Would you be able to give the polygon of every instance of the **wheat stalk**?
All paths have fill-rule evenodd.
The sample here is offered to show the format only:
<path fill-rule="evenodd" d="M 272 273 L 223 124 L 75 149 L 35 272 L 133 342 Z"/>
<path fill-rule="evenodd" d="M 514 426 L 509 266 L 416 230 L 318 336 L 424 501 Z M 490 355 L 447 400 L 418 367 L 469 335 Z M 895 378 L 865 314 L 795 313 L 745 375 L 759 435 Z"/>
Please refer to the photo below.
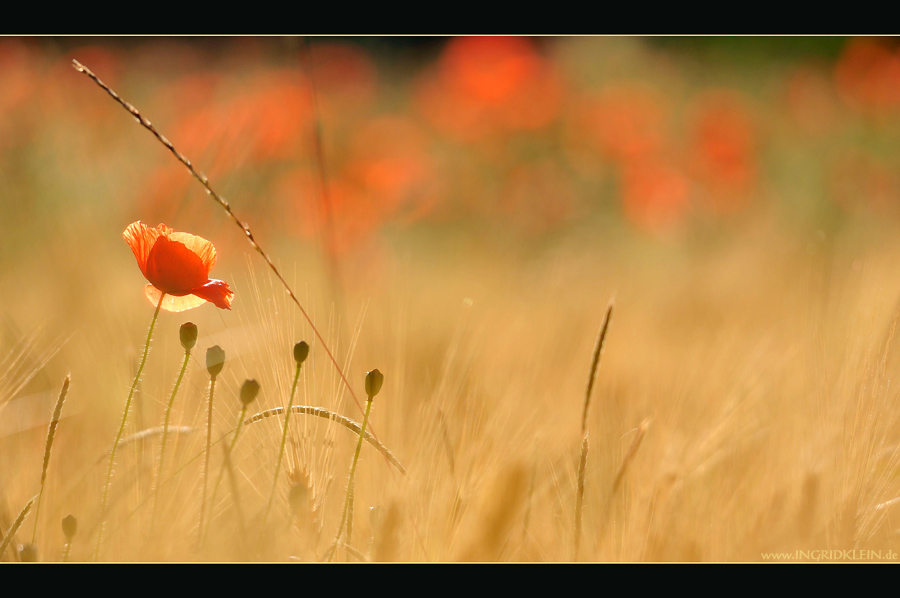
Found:
<path fill-rule="evenodd" d="M 611 299 L 597 338 L 593 352 L 585 396 L 581 425 L 582 437 L 581 452 L 577 476 L 576 500 L 575 509 L 574 560 L 577 560 L 580 547 L 583 509 L 584 485 L 587 458 L 589 450 L 589 438 L 587 426 L 590 403 L 602 351 L 610 322 L 614 304 Z"/>
<path fill-rule="evenodd" d="M 12 541 L 17 531 L 24 521 L 37 497 L 34 497 L 26 504 L 20 512 L 4 538 L 0 542 L 0 559 L 4 553 L 5 553 Z"/>
<path fill-rule="evenodd" d="M 35 519 L 33 533 L 31 543 L 35 543 L 39 515 L 41 503 L 51 452 L 52 446 L 57 428 L 61 417 L 61 411 L 66 397 L 70 382 L 70 376 L 67 376 L 64 381 L 58 397 L 48 429 L 48 433 L 46 441 L 40 481 L 40 487 L 35 510 Z"/>

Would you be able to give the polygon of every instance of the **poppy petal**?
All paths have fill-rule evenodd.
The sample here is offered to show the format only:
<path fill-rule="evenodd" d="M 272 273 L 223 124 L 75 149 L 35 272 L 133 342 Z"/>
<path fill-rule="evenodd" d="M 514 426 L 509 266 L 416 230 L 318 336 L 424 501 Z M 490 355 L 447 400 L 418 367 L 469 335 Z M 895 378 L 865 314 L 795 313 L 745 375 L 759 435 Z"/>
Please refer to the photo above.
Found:
<path fill-rule="evenodd" d="M 197 307 L 206 302 L 204 298 L 190 294 L 178 296 L 167 294 L 164 298 L 161 307 L 163 310 L 171 312 L 180 312 Z M 161 294 L 161 291 L 152 285 L 146 285 L 145 289 L 145 293 L 147 297 L 154 306 L 158 305 Z"/>
<path fill-rule="evenodd" d="M 201 261 L 204 265 L 208 273 L 211 268 L 215 265 L 217 257 L 215 248 L 211 242 L 201 237 L 187 233 L 181 232 L 172 232 L 167 235 L 170 240 L 182 243 L 191 251 L 200 257 Z"/>
<path fill-rule="evenodd" d="M 165 233 L 163 231 L 149 227 L 138 221 L 136 221 L 128 226 L 123 233 L 124 238 L 133 252 L 137 260 L 139 266 L 146 279 L 147 277 L 147 264 L 150 253 L 158 238 Z"/>
<path fill-rule="evenodd" d="M 231 305 L 234 295 L 226 282 L 219 280 L 212 279 L 205 284 L 190 291 L 195 296 L 200 297 L 215 304 L 218 307 L 224 309 L 231 309 Z"/>
<path fill-rule="evenodd" d="M 172 236 L 160 236 L 151 249 L 147 258 L 146 275 L 147 280 L 161 291 L 177 295 L 189 293 L 192 289 L 204 285 L 208 280 L 209 269 L 204 265 L 202 258 L 184 244 L 178 241 L 172 240 Z"/>

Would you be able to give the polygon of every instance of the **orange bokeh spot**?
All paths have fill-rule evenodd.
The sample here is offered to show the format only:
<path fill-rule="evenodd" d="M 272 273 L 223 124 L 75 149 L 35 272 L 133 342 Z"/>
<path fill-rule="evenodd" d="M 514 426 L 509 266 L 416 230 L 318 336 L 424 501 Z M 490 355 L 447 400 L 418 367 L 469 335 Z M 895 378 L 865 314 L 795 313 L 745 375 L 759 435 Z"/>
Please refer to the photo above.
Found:
<path fill-rule="evenodd" d="M 687 212 L 691 187 L 689 179 L 680 170 L 663 160 L 655 159 L 630 161 L 622 170 L 622 193 L 624 213 L 629 220 L 640 228 L 653 233 L 664 233 L 672 230 L 681 224 Z"/>
<path fill-rule="evenodd" d="M 867 38 L 859 38 L 849 42 L 835 68 L 835 82 L 839 93 L 844 101 L 852 107 L 865 112 L 878 113 L 892 111 L 900 108 L 900 49 L 893 50 L 879 40 Z"/>
<path fill-rule="evenodd" d="M 712 208 L 720 212 L 728 212 L 743 207 L 747 202 L 757 180 L 757 136 L 755 124 L 741 97 L 735 92 L 728 90 L 718 90 L 705 93 L 696 100 L 691 127 L 691 164 L 694 175 L 706 187 L 707 195 Z"/>
<path fill-rule="evenodd" d="M 501 105 L 527 85 L 529 81 L 537 76 L 542 67 L 540 58 L 536 54 L 531 43 L 522 37 L 456 37 L 449 42 L 441 58 L 440 75 L 447 89 L 461 96 L 487 104 Z"/>
<path fill-rule="evenodd" d="M 574 132 L 596 146 L 612 160 L 627 160 L 649 156 L 661 152 L 666 142 L 666 116 L 662 101 L 654 91 L 641 85 L 627 84 L 608 88 L 594 96 L 583 100 L 576 108 L 573 120 Z"/>
<path fill-rule="evenodd" d="M 425 73 L 418 82 L 415 97 L 417 108 L 431 123 L 445 134 L 465 142 L 474 142 L 499 133 L 537 130 L 547 126 L 557 119 L 562 107 L 565 89 L 561 78 L 546 60 L 539 55 L 530 39 L 515 37 L 457 37 L 449 41 L 434 71 Z"/>
<path fill-rule="evenodd" d="M 188 155 L 201 156 L 206 152 L 215 152 L 217 157 L 224 162 L 232 165 L 244 159 L 257 163 L 291 158 L 305 139 L 304 134 L 311 130 L 313 119 L 312 101 L 308 91 L 294 71 L 273 71 L 243 84 L 241 93 L 221 102 L 201 107 L 185 115 L 173 126 L 172 139 Z"/>

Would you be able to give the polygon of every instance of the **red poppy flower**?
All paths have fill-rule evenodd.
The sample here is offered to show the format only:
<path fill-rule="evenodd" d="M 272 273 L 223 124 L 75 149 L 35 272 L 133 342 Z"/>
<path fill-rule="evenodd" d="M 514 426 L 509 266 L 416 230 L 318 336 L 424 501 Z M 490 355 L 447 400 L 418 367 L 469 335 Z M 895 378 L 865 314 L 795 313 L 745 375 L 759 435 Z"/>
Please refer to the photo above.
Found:
<path fill-rule="evenodd" d="M 159 303 L 161 295 L 165 293 L 161 308 L 168 311 L 179 312 L 196 307 L 208 301 L 223 309 L 230 309 L 234 295 L 226 282 L 209 278 L 209 272 L 216 261 L 216 252 L 212 243 L 198 236 L 175 231 L 164 224 L 152 229 L 138 221 L 129 225 L 124 232 L 123 236 L 135 255 L 139 266 L 146 279 L 150 282 L 145 291 L 150 302 L 155 306 Z"/>

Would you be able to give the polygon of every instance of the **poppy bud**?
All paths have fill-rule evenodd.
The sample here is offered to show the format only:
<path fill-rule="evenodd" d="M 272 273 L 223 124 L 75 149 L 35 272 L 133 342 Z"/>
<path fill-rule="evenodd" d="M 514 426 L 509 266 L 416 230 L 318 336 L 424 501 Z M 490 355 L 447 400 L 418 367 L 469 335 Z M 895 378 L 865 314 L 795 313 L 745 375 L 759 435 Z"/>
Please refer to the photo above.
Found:
<path fill-rule="evenodd" d="M 296 343 L 293 350 L 294 359 L 299 367 L 306 359 L 308 355 L 309 351 L 309 345 L 305 341 L 301 341 Z"/>
<path fill-rule="evenodd" d="M 77 529 L 77 520 L 73 515 L 69 514 L 62 521 L 62 526 L 63 532 L 67 540 L 67 542 L 71 542 L 76 533 Z"/>
<path fill-rule="evenodd" d="M 247 406 L 254 401 L 259 391 L 260 387 L 259 383 L 253 379 L 248 379 L 243 384 L 240 393 L 240 399 L 243 405 Z"/>
<path fill-rule="evenodd" d="M 206 356 L 206 366 L 211 378 L 215 378 L 223 370 L 225 358 L 225 353 L 223 349 L 216 344 L 208 349 Z"/>
<path fill-rule="evenodd" d="M 37 562 L 37 545 L 30 543 L 19 546 L 20 548 L 19 553 L 21 562 Z"/>
<path fill-rule="evenodd" d="M 384 378 L 383 374 L 377 369 L 368 372 L 365 381 L 365 390 L 367 395 L 370 400 L 376 396 L 380 390 L 383 384 Z"/>
<path fill-rule="evenodd" d="M 180 337 L 181 343 L 187 353 L 195 346 L 198 336 L 198 327 L 191 322 L 185 322 L 180 328 Z"/>

